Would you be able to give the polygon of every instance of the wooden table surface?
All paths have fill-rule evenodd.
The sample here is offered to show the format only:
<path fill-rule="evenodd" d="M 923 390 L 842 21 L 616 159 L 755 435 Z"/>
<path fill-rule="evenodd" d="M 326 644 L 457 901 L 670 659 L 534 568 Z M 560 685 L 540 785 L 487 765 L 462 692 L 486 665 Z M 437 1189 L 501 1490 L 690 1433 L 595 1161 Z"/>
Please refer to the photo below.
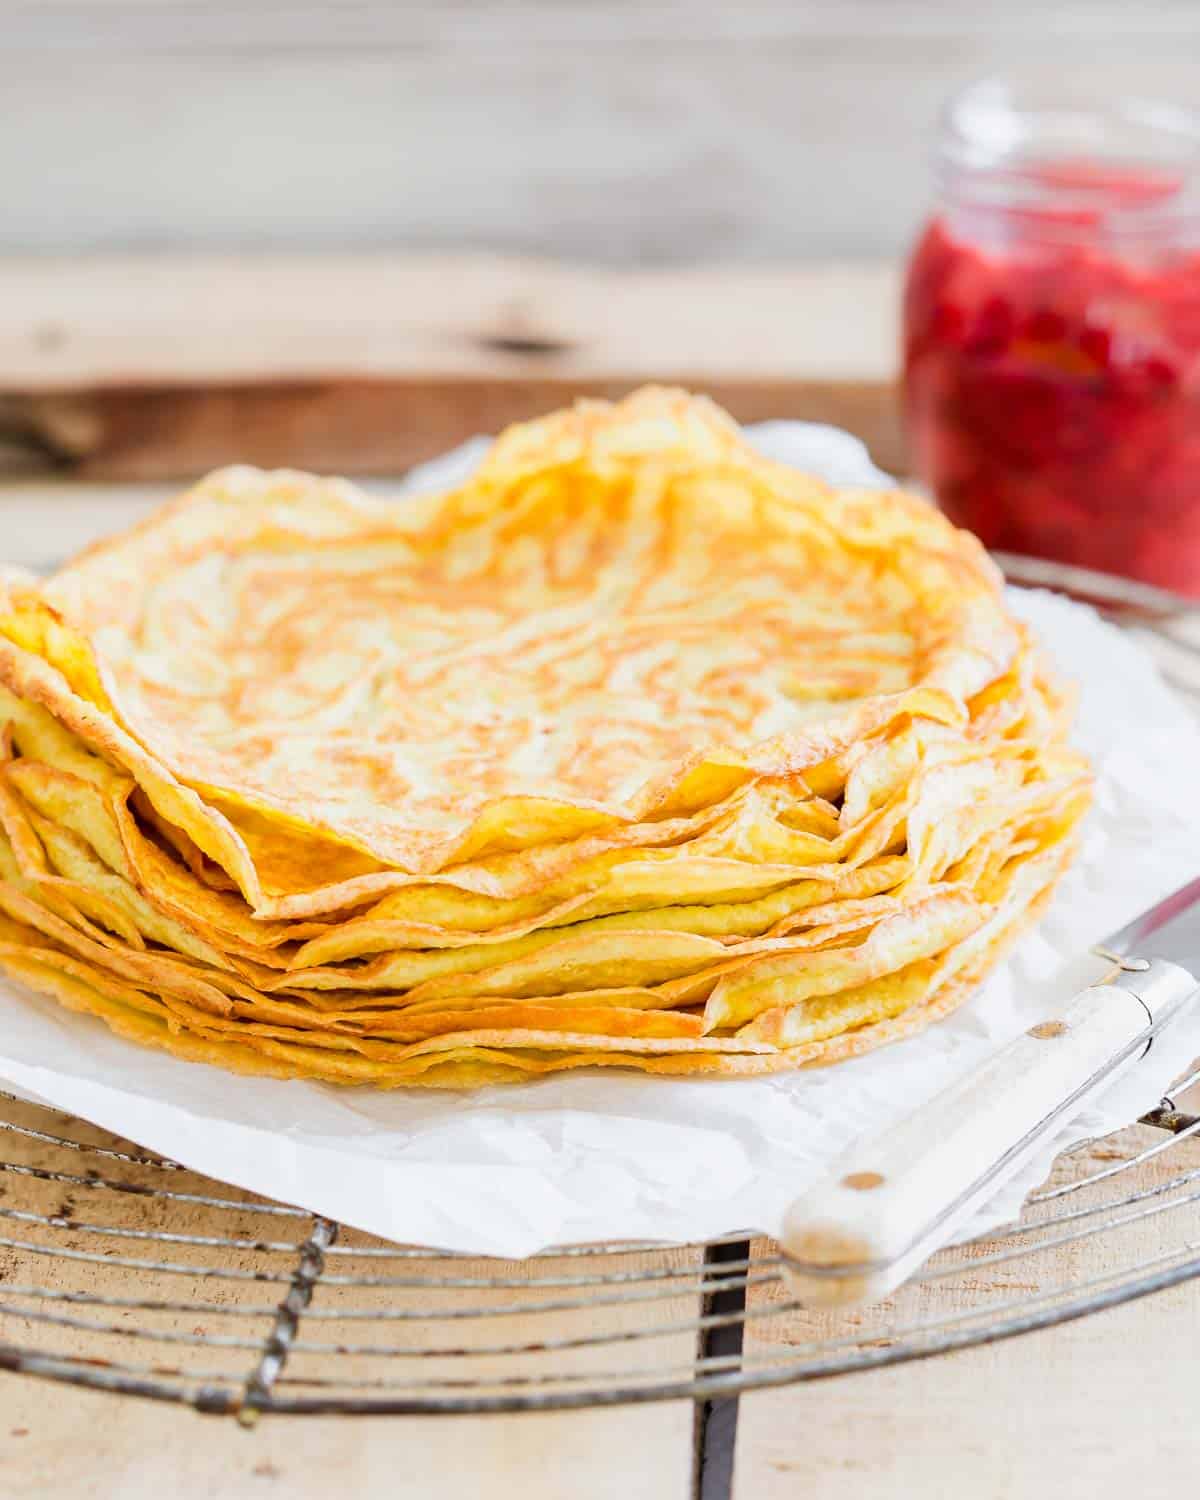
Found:
<path fill-rule="evenodd" d="M 1050 1496 L 1103 1500 L 1190 1494 L 1200 1465 L 1200 1428 L 1195 1413 L 1200 1284 L 1192 1282 L 1107 1313 L 993 1346 L 741 1398 L 733 1500 L 778 1500 L 801 1494 L 820 1500 L 901 1500 L 930 1491 L 984 1500 Z M 690 1500 L 694 1495 L 693 1410 L 686 1401 L 584 1412 L 480 1417 L 264 1417 L 253 1428 L 172 1406 L 0 1373 L 0 1494 L 43 1497 L 85 1496 L 103 1500 L 223 1500 L 277 1496 L 295 1500 L 429 1500 L 484 1495 L 500 1500 Z M 1114 1268 L 1112 1235 L 1099 1236 L 1030 1262 L 1030 1293 L 1067 1275 L 1082 1280 Z M 97 1352 L 94 1337 L 25 1323 L 8 1314 L 3 1337 L 68 1354 Z M 1150 1219 L 1134 1228 L 1139 1256 L 1153 1256 L 1188 1234 L 1200 1242 L 1200 1205 L 1193 1204 L 1187 1222 Z M 9 1189 L 7 1202 L 52 1212 L 63 1191 L 25 1181 Z M 953 1314 L 964 1291 L 934 1279 L 923 1293 L 923 1316 Z M 55 1267 L 34 1269 L 8 1251 L 0 1262 L 0 1301 L 4 1281 L 55 1282 Z M 87 1271 L 90 1293 L 130 1294 L 129 1273 L 101 1264 Z M 1188 1154 L 1141 1168 L 1149 1188 L 1198 1160 L 1193 1142 Z M 174 1207 L 170 1227 L 185 1233 L 213 1232 L 205 1210 Z M 1113 1149 L 1102 1142 L 1077 1165 L 1088 1172 L 1112 1164 Z M 134 1197 L 114 1210 L 131 1224 L 146 1223 L 144 1202 Z M 770 1339 L 801 1340 L 806 1334 L 799 1318 L 794 1327 L 772 1323 Z M 1129 1153 L 1157 1137 L 1143 1128 L 1123 1148 Z M 714 1486 L 702 1500 L 726 1500 L 727 1491 Z M 520 1319 L 510 1319 L 505 1330 L 520 1338 Z M 230 1295 L 259 1295 L 253 1286 Z"/>
<path fill-rule="evenodd" d="M 1200 1285 L 1195 1282 L 1069 1326 L 952 1356 L 748 1397 L 742 1400 L 733 1494 L 740 1500 L 959 1493 L 972 1499 L 1049 1495 L 1104 1500 L 1187 1493 L 1200 1469 L 1200 1421 L 1196 1418 Z M 485 1495 L 523 1500 L 625 1496 L 685 1500 L 693 1485 L 693 1411 L 688 1403 L 523 1417 L 265 1419 L 252 1431 L 189 1411 L 2 1375 L 0 1390 L 0 1494 L 19 1496 L 85 1496 L 129 1500 L 288 1496 L 290 1500 Z M 154 410 L 147 391 L 193 392 L 191 459 L 210 454 L 214 440 L 212 387 L 253 373 L 246 343 L 221 350 L 219 337 L 193 342 L 190 370 L 172 369 L 150 331 L 155 319 L 182 315 L 160 284 L 132 330 L 96 313 L 107 296 L 129 311 L 138 303 L 137 279 L 126 265 L 79 274 L 26 268 L 28 297 L 0 308 L 0 427 L 77 458 L 83 473 L 155 473 L 170 461 L 159 430 L 130 435 L 99 394 L 115 358 L 134 383 L 138 420 Z M 431 313 L 423 338 L 393 328 L 379 357 L 392 382 L 413 380 L 417 364 L 441 350 L 446 386 L 434 405 L 444 415 L 419 441 L 430 451 L 515 405 L 494 397 L 503 367 L 559 364 L 515 403 L 555 400 L 575 379 L 626 382 L 658 368 L 600 315 L 607 287 L 588 275 L 492 281 L 477 264 L 460 277 L 460 323 L 494 339 L 490 354 L 444 343 Z M 882 270 L 825 282 L 834 305 L 809 326 L 827 330 L 803 355 L 754 356 L 781 290 L 746 300 L 743 320 L 717 314 L 727 340 L 700 342 L 686 317 L 696 285 L 660 324 L 672 374 L 691 371 L 743 392 L 746 415 L 820 414 L 845 420 L 854 402 L 876 414 L 872 431 L 886 451 L 888 428 L 876 419 L 890 395 L 891 357 L 878 329 L 860 338 L 824 395 L 814 374 L 839 317 L 860 297 L 884 307 L 896 279 Z M 33 477 L 0 484 L 0 550 L 5 561 L 41 567 L 148 508 L 164 491 Z M 309 376 L 327 359 L 330 325 L 315 313 L 305 336 Z M 1098 1242 L 1081 1263 L 1047 1255 L 1043 1275 L 1104 1268 L 1105 1246 Z M 654 288 L 621 284 L 624 307 L 655 306 Z M 375 459 L 412 449 L 412 438 L 380 443 Z M 418 268 L 409 287 L 415 297 L 438 281 Z M 292 391 L 280 431 L 295 431 L 298 411 Z M 242 267 L 239 296 L 252 303 L 254 278 Z M 283 358 L 287 341 L 277 330 L 265 354 Z M 821 307 L 809 277 L 799 306 Z M 454 400 L 487 387 L 493 404 Z M 720 277 L 696 273 L 707 295 Z M 738 370 L 749 364 L 759 373 L 739 382 Z M 224 442 L 243 429 L 227 419 Z M 1161 1229 L 1145 1228 L 1147 1253 Z M 807 389 L 810 403 L 786 404 Z"/>
<path fill-rule="evenodd" d="M 1071 1500 L 1147 1500 L 1193 1494 L 1200 1462 L 1195 1402 L 1200 1299 L 1193 1284 L 1057 1330 L 897 1369 L 742 1398 L 734 1500 L 907 1500 L 919 1494 L 958 1494 L 973 1500 L 1055 1497 Z M 499 1500 L 687 1500 L 691 1493 L 692 1413 L 686 1403 L 596 1412 L 508 1417 L 266 1419 L 253 1430 L 179 1409 L 0 1375 L 0 1478 L 4 1495 L 105 1500 L 283 1500 L 459 1500 L 480 1495 Z"/>

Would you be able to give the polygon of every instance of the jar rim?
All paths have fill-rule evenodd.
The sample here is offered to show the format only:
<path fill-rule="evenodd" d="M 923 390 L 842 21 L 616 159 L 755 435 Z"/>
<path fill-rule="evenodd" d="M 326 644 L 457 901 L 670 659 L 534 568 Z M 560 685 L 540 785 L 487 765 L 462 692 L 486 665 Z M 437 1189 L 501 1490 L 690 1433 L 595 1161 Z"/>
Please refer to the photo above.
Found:
<path fill-rule="evenodd" d="M 974 80 L 952 96 L 942 111 L 935 164 L 944 191 L 975 208 L 1030 214 L 1070 235 L 1072 215 L 1092 226 L 1102 221 L 1106 233 L 1139 233 L 1200 220 L 1200 114 L 1186 106 L 1133 94 L 1119 96 L 1093 86 L 1086 76 L 1043 82 L 1034 74 L 990 75 Z"/>

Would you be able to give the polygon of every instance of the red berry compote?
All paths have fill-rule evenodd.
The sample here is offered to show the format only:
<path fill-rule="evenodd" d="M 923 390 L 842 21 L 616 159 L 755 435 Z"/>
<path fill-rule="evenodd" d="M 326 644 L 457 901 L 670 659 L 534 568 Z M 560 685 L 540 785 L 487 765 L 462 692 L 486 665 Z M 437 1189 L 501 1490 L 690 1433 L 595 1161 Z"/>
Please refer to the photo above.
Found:
<path fill-rule="evenodd" d="M 913 253 L 905 291 L 903 352 L 905 409 L 914 467 L 952 520 L 975 531 L 987 545 L 1119 573 L 1200 597 L 1200 121 L 1188 111 L 1139 101 L 1059 100 L 990 79 L 965 91 L 946 111 L 939 154 L 943 199 Z"/>

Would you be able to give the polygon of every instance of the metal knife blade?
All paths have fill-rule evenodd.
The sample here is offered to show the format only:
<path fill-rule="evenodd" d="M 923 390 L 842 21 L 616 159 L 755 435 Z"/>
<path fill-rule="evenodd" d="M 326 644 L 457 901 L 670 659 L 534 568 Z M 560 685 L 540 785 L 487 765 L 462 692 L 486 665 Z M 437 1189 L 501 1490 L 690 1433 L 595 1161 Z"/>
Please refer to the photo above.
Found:
<path fill-rule="evenodd" d="M 1200 979 L 1200 876 L 1181 887 L 1135 918 L 1094 948 L 1101 956 L 1148 960 L 1161 959 L 1176 963 Z"/>

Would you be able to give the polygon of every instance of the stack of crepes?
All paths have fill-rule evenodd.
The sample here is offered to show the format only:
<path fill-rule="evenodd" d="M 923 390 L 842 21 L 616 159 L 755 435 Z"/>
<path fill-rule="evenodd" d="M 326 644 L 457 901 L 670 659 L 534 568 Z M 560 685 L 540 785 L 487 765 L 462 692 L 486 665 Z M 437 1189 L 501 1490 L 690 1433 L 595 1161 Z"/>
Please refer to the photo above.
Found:
<path fill-rule="evenodd" d="M 1 597 L 0 962 L 16 978 L 135 1041 L 242 1072 L 375 1085 L 476 1086 L 580 1067 L 619 1066 L 660 1074 L 735 1076 L 838 1060 L 908 1034 L 956 1008 L 1046 901 L 1071 856 L 1089 796 L 1088 768 L 1065 743 L 1070 711 L 1026 631 L 1007 614 L 998 575 L 975 540 L 905 493 L 841 492 L 754 454 L 722 412 L 680 392 L 647 389 L 616 405 L 590 403 L 505 432 L 463 488 L 385 504 L 340 481 L 238 468 L 218 472 L 129 532 L 89 550 L 44 583 L 8 576 Z"/>

